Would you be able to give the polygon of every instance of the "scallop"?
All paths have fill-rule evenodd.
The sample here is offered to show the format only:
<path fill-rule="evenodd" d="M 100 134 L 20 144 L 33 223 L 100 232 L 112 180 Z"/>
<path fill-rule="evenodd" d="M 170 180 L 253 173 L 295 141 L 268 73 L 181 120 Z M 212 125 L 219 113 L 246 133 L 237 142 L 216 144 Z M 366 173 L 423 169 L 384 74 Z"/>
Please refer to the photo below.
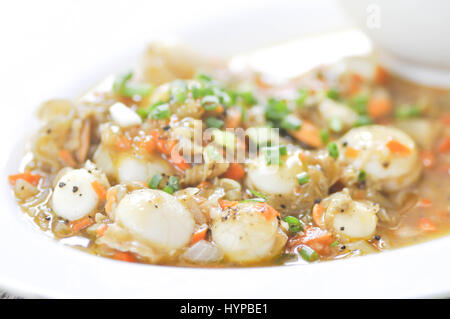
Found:
<path fill-rule="evenodd" d="M 351 241 L 371 238 L 375 233 L 378 221 L 377 214 L 380 210 L 379 205 L 367 200 L 353 200 L 350 195 L 348 189 L 344 189 L 343 191 L 335 193 L 323 200 L 321 204 L 325 209 L 322 216 L 325 227 L 342 238 Z"/>
<path fill-rule="evenodd" d="M 215 218 L 212 224 L 212 238 L 215 243 L 224 254 L 225 258 L 229 261 L 241 264 L 245 264 L 268 260 L 279 254 L 286 243 L 287 237 L 280 228 L 277 214 L 272 214 L 270 209 L 267 205 L 260 203 L 240 203 L 223 211 L 219 216 Z"/>
<path fill-rule="evenodd" d="M 247 166 L 248 169 L 246 183 L 248 188 L 263 193 L 267 198 L 268 203 L 282 214 L 297 214 L 301 211 L 306 211 L 310 209 L 317 198 L 321 198 L 327 195 L 328 191 L 329 182 L 324 174 L 324 170 L 318 165 L 305 165 L 300 159 L 300 151 L 292 151 L 287 155 L 282 157 L 283 162 L 280 166 L 275 164 L 268 165 L 264 154 L 250 161 Z M 308 182 L 303 184 L 299 184 L 298 176 L 308 176 Z"/>
<path fill-rule="evenodd" d="M 70 170 L 59 178 L 54 189 L 51 200 L 51 204 L 54 211 L 57 215 L 67 220 L 74 221 L 94 212 L 99 202 L 99 198 L 92 186 L 93 182 L 98 181 L 96 177 L 88 172 L 86 169 L 76 169 L 74 170 Z"/>
<path fill-rule="evenodd" d="M 367 177 L 367 181 L 373 185 L 385 191 L 397 191 L 409 186 L 415 182 L 420 177 L 421 169 L 421 165 L 416 144 L 411 137 L 398 129 L 390 127 L 375 125 L 351 129 L 345 136 L 343 136 L 338 144 L 340 149 L 339 161 L 345 167 L 347 171 L 354 175 L 361 171 L 365 171 Z M 393 144 L 396 145 L 402 150 L 399 152 L 389 146 Z"/>
<path fill-rule="evenodd" d="M 140 189 L 125 195 L 118 205 L 115 211 L 115 218 L 118 224 L 124 228 L 136 238 L 147 243 L 156 249 L 166 251 L 177 250 L 187 245 L 190 241 L 194 229 L 195 223 L 192 215 L 182 203 L 175 197 L 163 191 L 148 189 Z"/>

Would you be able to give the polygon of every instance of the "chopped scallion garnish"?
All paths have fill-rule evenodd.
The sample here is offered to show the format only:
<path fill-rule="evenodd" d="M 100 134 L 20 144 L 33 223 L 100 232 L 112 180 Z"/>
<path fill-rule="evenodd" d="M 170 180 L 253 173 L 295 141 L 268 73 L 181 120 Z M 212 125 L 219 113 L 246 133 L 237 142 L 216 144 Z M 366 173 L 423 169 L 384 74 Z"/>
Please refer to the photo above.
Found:
<path fill-rule="evenodd" d="M 297 180 L 300 185 L 303 185 L 309 182 L 309 177 L 307 173 L 305 172 L 303 172 L 296 175 Z"/>
<path fill-rule="evenodd" d="M 204 97 L 203 98 L 201 104 L 204 109 L 208 111 L 211 111 L 215 109 L 219 106 L 219 98 L 216 96 L 212 95 L 208 95 Z"/>
<path fill-rule="evenodd" d="M 329 130 L 323 129 L 320 132 L 320 137 L 323 144 L 327 144 L 330 138 L 330 135 L 328 131 Z"/>
<path fill-rule="evenodd" d="M 355 127 L 358 127 L 372 124 L 372 121 L 370 117 L 366 115 L 360 115 L 357 119 L 354 124 Z"/>
<path fill-rule="evenodd" d="M 224 121 L 213 117 L 208 117 L 205 122 L 207 127 L 213 128 L 217 128 L 219 129 L 223 127 L 224 125 Z"/>
<path fill-rule="evenodd" d="M 403 119 L 415 117 L 420 116 L 421 113 L 421 109 L 417 106 L 402 106 L 395 109 L 395 117 L 398 119 Z"/>
<path fill-rule="evenodd" d="M 336 133 L 338 133 L 342 131 L 343 127 L 342 121 L 338 118 L 337 117 L 333 117 L 330 121 L 329 125 L 331 130 Z"/>
<path fill-rule="evenodd" d="M 281 124 L 281 128 L 288 130 L 292 130 L 296 131 L 299 130 L 302 124 L 302 122 L 300 119 L 293 115 L 288 115 L 282 120 Z"/>
<path fill-rule="evenodd" d="M 318 253 L 314 250 L 308 246 L 302 246 L 299 252 L 299 253 L 303 259 L 309 262 L 315 261 L 320 258 L 319 257 Z"/>
<path fill-rule="evenodd" d="M 152 178 L 148 185 L 149 187 L 153 189 L 157 189 L 160 183 L 163 178 L 160 174 L 154 174 Z"/>
<path fill-rule="evenodd" d="M 335 159 L 337 159 L 339 155 L 339 152 L 337 144 L 333 142 L 330 142 L 327 146 L 328 151 L 329 155 Z"/>
<path fill-rule="evenodd" d="M 330 89 L 326 92 L 326 96 L 331 99 L 334 100 L 338 100 L 340 96 L 339 92 L 335 89 Z"/>
<path fill-rule="evenodd" d="M 295 234 L 293 233 L 297 233 L 303 230 L 303 227 L 301 223 L 298 218 L 291 216 L 286 216 L 284 219 L 284 221 L 288 223 L 289 227 L 289 232 Z"/>
<path fill-rule="evenodd" d="M 357 176 L 357 178 L 358 182 L 362 182 L 366 180 L 366 172 L 364 170 L 360 170 Z"/>
<path fill-rule="evenodd" d="M 298 92 L 299 95 L 298 96 L 296 100 L 295 100 L 297 107 L 303 107 L 305 103 L 308 96 L 308 91 L 305 89 L 299 89 Z"/>
<path fill-rule="evenodd" d="M 170 176 L 169 179 L 168 186 L 172 187 L 174 191 L 180 190 L 179 189 L 179 181 L 177 177 L 175 176 Z"/>
<path fill-rule="evenodd" d="M 159 103 L 152 105 L 150 109 L 149 116 L 150 116 L 154 119 L 166 119 L 170 117 L 170 109 L 169 104 L 165 103 L 160 103 L 159 101 Z"/>

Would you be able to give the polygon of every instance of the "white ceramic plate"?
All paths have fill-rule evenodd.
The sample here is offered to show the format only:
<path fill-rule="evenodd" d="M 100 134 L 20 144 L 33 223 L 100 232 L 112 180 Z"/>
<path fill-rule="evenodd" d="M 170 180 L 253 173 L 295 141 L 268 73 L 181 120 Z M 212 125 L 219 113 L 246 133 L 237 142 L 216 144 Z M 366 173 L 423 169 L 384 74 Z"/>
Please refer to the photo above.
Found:
<path fill-rule="evenodd" d="M 139 298 L 288 298 L 343 297 L 382 297 L 387 298 L 448 296 L 450 292 L 449 260 L 450 238 L 444 238 L 423 244 L 384 253 L 344 260 L 301 266 L 231 269 L 202 269 L 144 265 L 121 262 L 93 256 L 62 245 L 46 236 L 32 224 L 18 208 L 6 179 L 7 175 L 16 172 L 23 154 L 24 142 L 36 127 L 33 111 L 42 100 L 53 97 L 74 97 L 109 74 L 121 70 L 135 61 L 149 37 L 137 44 L 128 43 L 124 48 L 119 41 L 116 46 L 95 44 L 95 51 L 88 45 L 76 49 L 72 45 L 68 50 L 60 43 L 70 44 L 63 39 L 55 45 L 54 33 L 50 32 L 47 38 L 48 45 L 39 45 L 39 53 L 28 46 L 33 40 L 15 43 L 6 54 L 7 59 L 0 60 L 0 67 L 4 70 L 0 84 L 3 89 L 0 134 L 2 138 L 1 176 L 0 245 L 0 287 L 25 296 L 89 298 L 100 297 Z M 281 47 L 240 57 L 241 61 L 251 61 L 255 67 L 266 65 L 268 60 L 279 61 L 284 59 L 273 59 L 288 52 L 291 57 L 317 58 L 317 54 L 308 54 L 304 50 L 308 48 L 314 52 L 313 44 L 323 47 L 336 44 L 336 38 L 341 45 L 335 56 L 322 51 L 321 62 L 331 62 L 342 55 L 363 53 L 367 48 L 367 41 L 357 32 L 351 32 L 296 41 Z M 135 25 L 123 23 L 120 28 L 132 33 Z M 271 64 L 270 70 L 283 70 L 282 64 Z M 296 67 L 300 70 L 309 64 L 304 61 Z M 194 29 L 201 38 L 200 28 Z"/>

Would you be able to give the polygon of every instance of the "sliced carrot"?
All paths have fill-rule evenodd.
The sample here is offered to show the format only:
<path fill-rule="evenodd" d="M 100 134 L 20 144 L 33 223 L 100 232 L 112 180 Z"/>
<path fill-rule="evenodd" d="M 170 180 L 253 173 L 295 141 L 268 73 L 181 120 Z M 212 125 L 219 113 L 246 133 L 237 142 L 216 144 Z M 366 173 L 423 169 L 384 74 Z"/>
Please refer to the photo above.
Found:
<path fill-rule="evenodd" d="M 151 135 L 150 137 L 146 137 L 140 144 L 140 148 L 150 153 L 153 153 L 156 148 L 156 144 L 155 140 Z"/>
<path fill-rule="evenodd" d="M 445 114 L 444 116 L 443 114 L 442 121 L 445 125 L 450 126 L 450 114 Z"/>
<path fill-rule="evenodd" d="M 113 206 L 117 201 L 117 188 L 111 188 L 107 191 L 106 196 L 105 212 L 109 215 L 110 215 L 112 211 Z"/>
<path fill-rule="evenodd" d="M 300 245 L 307 245 L 309 246 L 322 256 L 330 254 L 332 250 L 330 246 L 334 241 L 333 235 L 327 231 L 318 227 L 307 227 L 302 234 L 297 235 L 291 238 L 288 243 L 288 247 L 293 248 Z"/>
<path fill-rule="evenodd" d="M 130 139 L 123 135 L 119 135 L 121 136 L 117 136 L 115 143 L 116 148 L 117 148 L 120 150 L 125 151 L 130 149 L 132 145 L 132 141 Z"/>
<path fill-rule="evenodd" d="M 266 203 L 258 203 L 256 204 L 257 208 L 256 209 L 260 211 L 263 215 L 266 220 L 269 221 L 273 220 L 275 218 L 279 217 L 279 213 L 272 207 Z"/>
<path fill-rule="evenodd" d="M 29 183 L 35 186 L 37 186 L 42 176 L 38 174 L 31 174 L 31 172 L 30 171 L 26 171 L 23 173 L 21 173 L 8 176 L 8 178 L 9 182 L 13 185 L 15 185 L 18 179 L 20 179 L 24 180 Z"/>
<path fill-rule="evenodd" d="M 351 75 L 349 88 L 348 93 L 353 94 L 354 94 L 358 93 L 361 89 L 361 85 L 363 81 L 363 79 L 360 75 L 356 73 L 352 73 Z"/>
<path fill-rule="evenodd" d="M 201 240 L 205 239 L 207 234 L 208 228 L 209 227 L 203 227 L 196 231 L 192 236 L 190 245 L 192 245 L 196 243 Z"/>
<path fill-rule="evenodd" d="M 367 194 L 366 195 L 366 190 L 362 189 L 355 189 L 353 192 L 352 197 L 355 199 L 365 199 Z"/>
<path fill-rule="evenodd" d="M 96 231 L 97 237 L 102 237 L 108 228 L 108 225 L 107 224 L 103 224 L 96 228 Z"/>
<path fill-rule="evenodd" d="M 439 143 L 438 147 L 438 151 L 441 153 L 444 153 L 450 151 L 450 137 L 446 137 Z"/>
<path fill-rule="evenodd" d="M 114 253 L 113 258 L 117 260 L 129 262 L 136 262 L 136 258 L 135 257 L 132 253 L 126 252 L 124 252 L 118 251 Z"/>
<path fill-rule="evenodd" d="M 191 165 L 187 163 L 182 155 L 177 151 L 173 151 L 169 154 L 171 155 L 170 159 L 171 159 L 172 164 L 179 168 L 179 169 L 184 170 L 188 169 L 190 166 Z"/>
<path fill-rule="evenodd" d="M 81 163 L 85 161 L 87 157 L 88 153 L 91 143 L 91 121 L 89 118 L 84 121 L 83 126 L 80 133 L 80 145 L 78 149 L 75 153 L 77 160 Z"/>
<path fill-rule="evenodd" d="M 201 182 L 201 183 L 197 185 L 197 188 L 203 189 L 207 188 L 212 184 L 208 181 L 205 181 Z"/>
<path fill-rule="evenodd" d="M 356 158 L 358 156 L 359 152 L 360 151 L 351 147 L 347 147 L 345 151 L 345 156 L 349 158 Z"/>
<path fill-rule="evenodd" d="M 429 218 L 423 217 L 424 218 L 419 218 L 419 227 L 422 231 L 429 232 L 433 232 L 437 230 L 437 228 L 434 222 Z"/>
<path fill-rule="evenodd" d="M 324 211 L 324 207 L 323 206 L 319 204 L 315 204 L 312 211 L 312 215 L 314 223 L 321 228 L 325 227 L 324 226 L 323 222 L 322 217 Z"/>
<path fill-rule="evenodd" d="M 430 207 L 432 204 L 431 200 L 427 198 L 424 198 L 420 199 L 416 205 L 418 207 L 427 208 L 425 207 Z"/>
<path fill-rule="evenodd" d="M 75 167 L 77 163 L 76 162 L 71 152 L 65 149 L 61 149 L 63 150 L 58 151 L 58 155 L 63 162 L 66 166 Z"/>
<path fill-rule="evenodd" d="M 370 117 L 373 118 L 377 118 L 385 116 L 391 113 L 392 109 L 392 103 L 390 99 L 386 97 L 380 97 L 376 98 L 371 98 L 368 104 L 368 112 Z"/>
<path fill-rule="evenodd" d="M 231 108 L 227 110 L 226 114 L 225 123 L 225 127 L 228 128 L 237 128 L 239 125 L 241 121 L 242 114 L 241 111 L 235 108 Z"/>
<path fill-rule="evenodd" d="M 106 199 L 106 195 L 107 193 L 105 188 L 96 180 L 91 183 L 91 185 L 92 187 L 98 196 L 100 200 Z"/>
<path fill-rule="evenodd" d="M 420 153 L 421 160 L 425 168 L 429 168 L 434 166 L 436 162 L 436 157 L 434 153 L 430 150 L 425 150 Z"/>
<path fill-rule="evenodd" d="M 317 148 L 322 146 L 322 141 L 320 137 L 320 130 L 315 125 L 308 121 L 303 121 L 303 123 L 300 129 L 296 131 L 288 131 L 290 135 L 297 139 L 298 140 L 306 144 Z"/>
<path fill-rule="evenodd" d="M 89 216 L 87 216 L 72 222 L 70 224 L 71 229 L 75 232 L 79 232 L 84 229 L 90 226 L 94 223 L 93 219 Z"/>
<path fill-rule="evenodd" d="M 220 207 L 221 207 L 222 211 L 223 210 L 236 205 L 237 203 L 238 205 L 238 201 L 221 200 L 218 201 Z"/>
<path fill-rule="evenodd" d="M 244 177 L 245 173 L 245 169 L 244 169 L 243 165 L 236 163 L 230 163 L 230 165 L 226 172 L 224 173 L 223 177 L 225 178 L 229 178 L 237 181 Z"/>
<path fill-rule="evenodd" d="M 377 65 L 375 71 L 375 82 L 379 84 L 384 84 L 387 82 L 389 75 L 386 69 L 379 65 Z"/>
<path fill-rule="evenodd" d="M 404 156 L 408 155 L 411 153 L 411 149 L 406 146 L 403 144 L 395 140 L 390 140 L 386 145 L 392 153 L 395 153 Z"/>

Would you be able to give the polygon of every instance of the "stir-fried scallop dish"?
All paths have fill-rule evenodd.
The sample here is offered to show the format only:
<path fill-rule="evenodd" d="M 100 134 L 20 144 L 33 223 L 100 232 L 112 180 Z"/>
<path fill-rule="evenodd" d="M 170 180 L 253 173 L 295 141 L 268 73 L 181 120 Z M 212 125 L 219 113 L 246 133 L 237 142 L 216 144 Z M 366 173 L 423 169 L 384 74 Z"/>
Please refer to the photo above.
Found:
<path fill-rule="evenodd" d="M 43 231 L 61 242 L 92 254 L 122 261 L 155 264 L 206 267 L 254 266 L 306 263 L 358 256 L 417 243 L 448 234 L 450 230 L 450 95 L 448 91 L 421 87 L 396 78 L 369 57 L 348 58 L 329 66 L 321 66 L 296 78 L 276 83 L 251 70 L 232 71 L 225 63 L 203 59 L 158 45 L 150 45 L 138 67 L 130 71 L 112 76 L 77 99 L 71 100 L 55 99 L 43 103 L 37 112 L 42 125 L 30 142 L 19 173 L 8 178 L 20 206 Z"/>

